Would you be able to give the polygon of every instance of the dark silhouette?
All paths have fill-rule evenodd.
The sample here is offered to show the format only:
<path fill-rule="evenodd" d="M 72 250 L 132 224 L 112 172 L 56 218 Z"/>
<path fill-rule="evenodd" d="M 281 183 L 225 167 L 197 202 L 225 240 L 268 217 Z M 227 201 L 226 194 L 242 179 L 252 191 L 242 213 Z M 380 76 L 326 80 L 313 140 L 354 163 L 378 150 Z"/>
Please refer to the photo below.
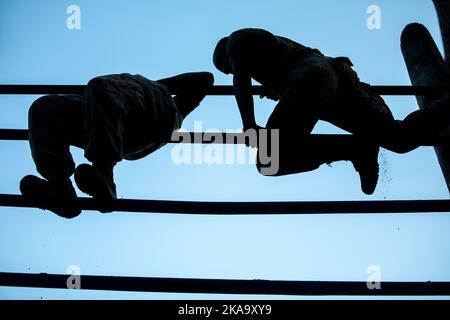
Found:
<path fill-rule="evenodd" d="M 450 85 L 450 24 L 450 2 L 447 0 L 433 0 L 439 21 L 445 56 L 445 61 L 431 35 L 425 26 L 417 23 L 413 23 L 406 26 L 402 32 L 401 41 L 401 48 L 411 81 L 414 86 L 446 86 Z M 436 146 L 435 151 L 449 191 L 450 191 L 450 147 L 446 146 Z M 441 98 L 441 94 L 432 94 L 424 96 L 416 96 L 418 104 L 421 109 L 425 109 L 432 105 Z M 450 132 L 449 127 L 443 135 L 448 137 Z"/>
<path fill-rule="evenodd" d="M 214 82 L 213 75 L 207 72 L 181 74 L 174 77 L 152 81 L 140 75 L 118 74 L 97 77 L 89 81 L 83 95 L 49 95 L 41 97 L 32 104 L 29 111 L 29 138 L 32 155 L 38 171 L 46 180 L 30 175 L 23 178 L 20 184 L 20 190 L 24 196 L 34 199 L 47 199 L 70 200 L 77 197 L 69 177 L 75 172 L 75 180 L 80 190 L 90 195 L 99 202 L 102 212 L 108 212 L 108 202 L 116 197 L 116 188 L 113 176 L 113 168 L 121 159 L 136 160 L 154 152 L 170 140 L 172 132 L 180 127 L 184 118 L 199 105 Z M 76 146 L 85 149 L 85 156 L 93 165 L 83 164 L 76 168 L 68 146 Z M 80 214 L 80 209 L 66 209 L 44 208 L 52 211 L 58 215 L 67 218 L 72 218 Z M 177 93 L 173 98 L 171 92 Z"/>
<path fill-rule="evenodd" d="M 215 49 L 213 58 L 215 67 L 226 74 L 233 74 L 233 80 L 235 95 L 245 129 L 260 129 L 255 120 L 253 99 L 251 93 L 251 79 L 257 80 L 267 91 L 266 96 L 278 102 L 266 125 L 266 129 L 279 129 L 280 136 L 279 149 L 279 169 L 277 175 L 283 175 L 316 170 L 321 164 L 342 160 L 350 160 L 360 176 L 362 192 L 372 194 L 376 187 L 379 169 L 378 158 L 379 146 L 361 139 L 356 139 L 356 135 L 364 137 L 377 137 L 381 142 L 393 138 L 402 139 L 414 137 L 435 136 L 447 128 L 450 122 L 450 108 L 448 95 L 444 95 L 429 108 L 413 112 L 402 121 L 395 120 L 390 110 L 381 97 L 371 91 L 369 85 L 362 83 L 353 69 L 350 59 L 346 57 L 331 58 L 324 55 L 318 50 L 306 47 L 289 39 L 275 35 L 265 30 L 248 28 L 236 31 L 219 41 Z M 339 142 L 323 140 L 312 144 L 307 138 L 319 120 L 324 120 L 355 135 Z M 382 146 L 394 152 L 403 153 L 416 149 L 418 145 L 398 145 Z M 262 164 L 258 161 L 258 168 L 261 172 Z"/>

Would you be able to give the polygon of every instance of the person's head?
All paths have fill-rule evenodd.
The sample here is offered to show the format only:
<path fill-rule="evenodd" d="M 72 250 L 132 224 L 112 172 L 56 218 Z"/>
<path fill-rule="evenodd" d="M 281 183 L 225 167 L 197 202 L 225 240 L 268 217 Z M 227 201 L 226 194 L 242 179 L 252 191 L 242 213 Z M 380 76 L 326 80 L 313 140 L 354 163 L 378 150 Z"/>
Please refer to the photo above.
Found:
<path fill-rule="evenodd" d="M 214 51 L 213 58 L 213 62 L 216 68 L 220 71 L 226 74 L 230 74 L 231 73 L 231 69 L 229 63 L 229 58 L 227 53 L 228 37 L 224 37 L 218 42 Z"/>

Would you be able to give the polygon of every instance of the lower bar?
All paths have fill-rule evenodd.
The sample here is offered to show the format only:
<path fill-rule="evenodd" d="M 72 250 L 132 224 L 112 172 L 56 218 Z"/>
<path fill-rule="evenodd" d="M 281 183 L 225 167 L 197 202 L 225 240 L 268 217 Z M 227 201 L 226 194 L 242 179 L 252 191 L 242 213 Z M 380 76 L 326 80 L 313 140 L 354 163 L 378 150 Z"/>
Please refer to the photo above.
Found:
<path fill-rule="evenodd" d="M 228 294 L 281 295 L 317 296 L 450 296 L 450 282 L 380 282 L 380 289 L 369 289 L 367 282 L 327 281 L 284 281 L 262 280 L 234 280 L 212 279 L 174 278 L 158 278 L 140 277 L 106 276 L 80 275 L 80 290 L 97 290 L 141 292 L 201 293 L 206 294 Z M 13 273 L 0 273 L 0 286 L 67 289 L 70 275 Z"/>
<path fill-rule="evenodd" d="M 450 213 L 450 200 L 390 200 L 368 201 L 323 201 L 269 202 L 211 202 L 189 201 L 152 200 L 118 199 L 111 201 L 108 208 L 114 211 L 144 213 L 193 214 L 198 215 L 262 215 L 299 214 L 369 214 L 392 213 Z M 79 208 L 83 210 L 98 210 L 98 204 L 92 198 L 79 198 L 72 202 L 54 202 L 50 203 L 33 201 L 26 199 L 19 195 L 0 194 L 0 206 L 13 207 L 36 208 L 50 207 L 57 208 Z"/>

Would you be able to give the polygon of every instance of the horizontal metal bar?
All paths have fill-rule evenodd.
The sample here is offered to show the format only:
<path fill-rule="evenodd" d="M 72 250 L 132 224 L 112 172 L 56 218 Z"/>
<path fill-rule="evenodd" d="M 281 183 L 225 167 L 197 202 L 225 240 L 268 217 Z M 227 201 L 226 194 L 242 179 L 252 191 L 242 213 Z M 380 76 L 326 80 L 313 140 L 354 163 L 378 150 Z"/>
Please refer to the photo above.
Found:
<path fill-rule="evenodd" d="M 450 296 L 450 282 L 381 282 L 381 288 L 370 290 L 366 282 L 338 281 L 293 281 L 214 279 L 175 278 L 136 277 L 80 275 L 80 290 L 97 290 L 141 292 L 201 293 L 208 294 L 281 295 L 316 296 Z M 54 274 L 0 273 L 0 286 L 39 288 L 67 289 L 67 285 L 70 275 Z"/>
<path fill-rule="evenodd" d="M 443 213 L 450 212 L 450 200 L 387 200 L 365 201 L 305 201 L 283 202 L 212 202 L 190 201 L 152 200 L 118 199 L 110 202 L 108 208 L 113 211 L 125 212 L 148 213 L 186 214 L 203 215 L 257 215 L 306 214 L 365 214 L 388 213 Z M 95 200 L 88 198 L 79 198 L 70 202 L 58 202 L 32 201 L 19 195 L 0 194 L 0 206 L 31 208 L 78 208 L 84 210 L 93 210 L 97 211 L 99 207 Z"/>
<path fill-rule="evenodd" d="M 51 94 L 80 94 L 84 92 L 85 85 L 32 85 L 18 84 L 12 85 L 4 84 L 0 86 L 0 94 L 30 94 L 34 95 Z M 450 92 L 450 86 L 405 86 L 401 85 L 397 86 L 387 85 L 383 85 L 379 86 L 370 86 L 371 91 L 381 95 L 428 95 L 432 94 Z M 233 86 L 224 85 L 216 85 L 209 90 L 208 95 L 234 95 Z M 254 95 L 260 95 L 264 93 L 264 90 L 262 86 L 253 86 L 252 91 Z"/>
<path fill-rule="evenodd" d="M 28 94 L 32 95 L 53 94 L 80 94 L 84 92 L 85 85 L 0 85 L 0 94 L 10 94 L 21 95 Z"/>
<path fill-rule="evenodd" d="M 409 139 L 408 141 L 394 140 L 384 142 L 372 137 L 355 136 L 347 134 L 312 134 L 302 137 L 303 141 L 307 141 L 311 143 L 318 142 L 321 140 L 334 140 L 337 144 L 341 140 L 350 137 L 357 139 L 362 139 L 366 142 L 377 143 L 384 146 L 393 145 L 410 144 L 424 146 L 441 146 L 450 145 L 450 137 L 440 136 L 431 138 L 415 139 Z M 199 132 L 177 132 L 173 134 L 170 143 L 179 143 L 212 144 L 245 144 L 245 135 L 241 133 L 207 132 L 209 133 Z M 0 129 L 0 140 L 28 140 L 28 131 L 25 129 Z"/>
<path fill-rule="evenodd" d="M 0 129 L 0 140 L 28 140 L 28 130 L 24 129 Z"/>
<path fill-rule="evenodd" d="M 441 93 L 450 93 L 450 86 L 398 86 L 381 85 L 377 86 L 369 86 L 371 91 L 380 95 L 394 95 L 392 96 L 410 95 L 414 96 L 415 95 L 421 96 L 422 95 L 429 95 Z"/>

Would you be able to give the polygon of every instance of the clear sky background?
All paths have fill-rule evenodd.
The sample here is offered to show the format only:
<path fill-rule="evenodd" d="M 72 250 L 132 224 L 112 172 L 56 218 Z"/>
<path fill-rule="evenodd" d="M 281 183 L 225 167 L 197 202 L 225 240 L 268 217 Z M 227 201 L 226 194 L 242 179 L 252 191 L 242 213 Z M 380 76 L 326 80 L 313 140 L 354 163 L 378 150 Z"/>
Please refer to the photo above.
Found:
<path fill-rule="evenodd" d="M 105 215 L 89 211 L 70 221 L 62 219 L 49 212 L 36 209 L 0 208 L 0 272 L 65 273 L 69 265 L 79 265 L 82 274 L 171 277 L 300 280 L 367 280 L 367 266 L 378 264 L 384 281 L 450 281 L 450 214 L 418 214 L 262 216 L 238 217 L 119 213 Z M 236 29 L 247 27 L 264 28 L 320 50 L 329 56 L 349 56 L 363 81 L 373 84 L 410 85 L 400 49 L 400 34 L 406 23 L 415 22 L 425 23 L 442 49 L 437 18 L 431 0 L 354 0 L 332 1 L 265 0 L 117 1 L 104 0 L 46 1 L 0 1 L 0 84 L 84 84 L 94 76 L 122 72 L 137 73 L 155 79 L 189 71 L 213 71 L 217 84 L 231 84 L 231 78 L 215 71 L 211 58 L 216 42 Z M 171 161 L 172 144 L 137 162 L 122 161 L 116 168 L 117 195 L 122 198 L 221 201 L 357 200 L 404 199 L 448 199 L 448 193 L 433 148 L 421 148 L 406 155 L 399 155 L 383 150 L 380 155 L 381 173 L 379 184 L 374 196 L 364 196 L 360 190 L 359 177 L 349 162 L 336 163 L 332 167 L 324 166 L 312 173 L 273 178 L 260 176 L 253 165 L 176 165 Z M 0 286 L 0 298 L 52 299 L 57 298 L 150 298 L 161 299 L 242 298 L 237 296 L 148 293 L 125 293 L 11 288 Z M 26 142 L 0 141 L 0 193 L 17 194 L 20 177 L 36 172 Z M 183 128 L 193 130 L 195 121 L 203 120 L 203 129 L 240 129 L 242 123 L 233 97 L 209 97 L 184 121 Z M 27 128 L 27 109 L 37 96 L 2 95 L 0 99 L 0 128 Z M 385 97 L 396 117 L 400 119 L 418 108 L 414 97 Z M 66 8 L 72 3 L 81 7 L 81 30 L 68 30 Z M 373 4 L 381 8 L 382 30 L 369 30 L 366 25 L 368 6 Z M 257 121 L 263 126 L 273 108 L 274 102 L 256 99 Z M 321 122 L 314 130 L 318 133 L 337 133 L 341 131 Z M 81 151 L 73 149 L 78 164 L 84 162 Z"/>

